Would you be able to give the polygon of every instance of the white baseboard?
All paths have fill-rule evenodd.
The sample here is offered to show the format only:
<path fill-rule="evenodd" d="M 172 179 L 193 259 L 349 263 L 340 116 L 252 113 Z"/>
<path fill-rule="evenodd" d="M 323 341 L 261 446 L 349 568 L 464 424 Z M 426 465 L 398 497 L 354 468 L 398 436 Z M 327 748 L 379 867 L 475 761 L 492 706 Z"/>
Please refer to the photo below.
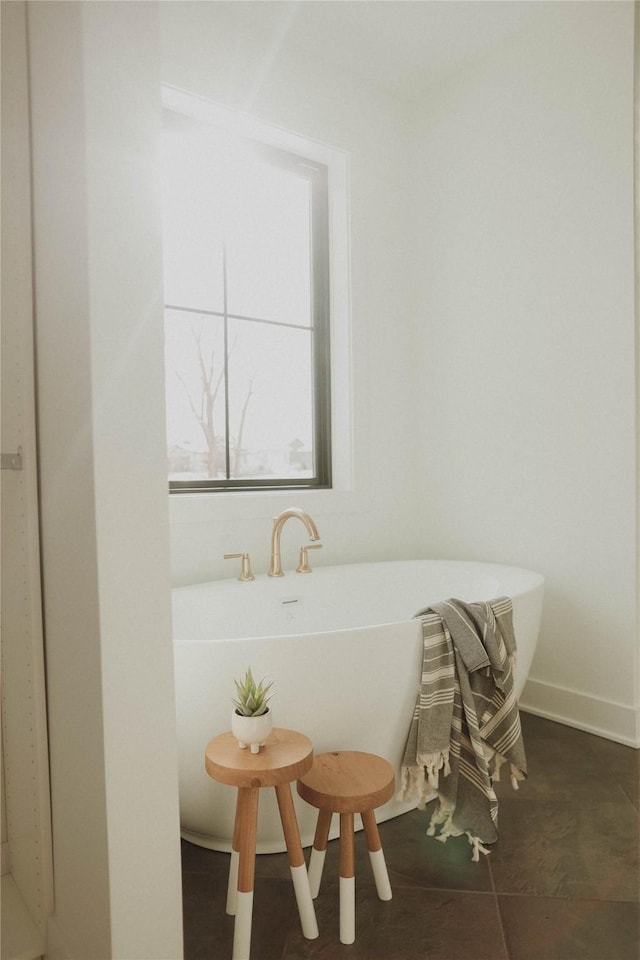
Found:
<path fill-rule="evenodd" d="M 635 708 L 529 677 L 519 701 L 522 710 L 635 748 L 640 748 L 640 712 Z"/>

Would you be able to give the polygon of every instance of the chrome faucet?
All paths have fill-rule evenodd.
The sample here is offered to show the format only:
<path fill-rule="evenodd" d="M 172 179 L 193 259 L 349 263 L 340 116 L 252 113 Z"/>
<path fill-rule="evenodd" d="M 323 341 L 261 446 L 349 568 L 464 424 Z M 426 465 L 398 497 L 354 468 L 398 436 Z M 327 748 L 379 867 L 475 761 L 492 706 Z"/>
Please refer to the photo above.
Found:
<path fill-rule="evenodd" d="M 285 510 L 273 519 L 273 525 L 271 539 L 271 560 L 268 575 L 272 577 L 280 577 L 284 575 L 281 564 L 280 547 L 281 532 L 287 520 L 291 518 L 298 518 L 304 525 L 312 542 L 321 539 L 313 519 L 307 513 L 299 508 L 294 507 Z"/>

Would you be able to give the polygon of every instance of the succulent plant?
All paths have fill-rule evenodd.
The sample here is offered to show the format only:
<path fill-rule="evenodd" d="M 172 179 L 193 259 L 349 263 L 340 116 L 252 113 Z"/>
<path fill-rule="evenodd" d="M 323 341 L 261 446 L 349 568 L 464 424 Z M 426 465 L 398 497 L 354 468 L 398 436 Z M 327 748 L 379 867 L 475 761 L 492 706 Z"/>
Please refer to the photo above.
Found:
<path fill-rule="evenodd" d="M 234 680 L 238 697 L 232 699 L 236 712 L 243 716 L 250 717 L 262 716 L 269 709 L 268 703 L 272 696 L 267 695 L 274 682 L 265 683 L 266 678 L 262 678 L 257 684 L 254 679 L 250 668 L 248 668 L 243 681 Z"/>

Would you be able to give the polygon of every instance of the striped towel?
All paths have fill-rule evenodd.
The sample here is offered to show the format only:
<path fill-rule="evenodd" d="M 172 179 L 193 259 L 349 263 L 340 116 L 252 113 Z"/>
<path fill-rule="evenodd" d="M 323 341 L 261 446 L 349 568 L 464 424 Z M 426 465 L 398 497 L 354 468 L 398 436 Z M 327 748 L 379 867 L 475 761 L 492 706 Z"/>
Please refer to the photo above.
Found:
<path fill-rule="evenodd" d="M 437 839 L 444 842 L 448 837 L 466 834 L 473 849 L 472 859 L 478 861 L 480 852 L 489 853 L 483 845 L 497 840 L 498 802 L 492 783 L 499 779 L 500 767 L 505 761 L 510 763 L 512 786 L 517 789 L 517 781 L 526 778 L 526 762 L 517 703 L 513 688 L 516 643 L 513 628 L 511 599 L 504 597 L 492 601 L 468 604 L 456 599 L 434 604 L 417 614 L 422 620 L 424 647 L 421 685 L 407 741 L 401 774 L 400 800 L 417 801 L 420 808 L 436 793 L 439 801 L 426 833 L 435 837 L 437 827 L 441 828 Z"/>

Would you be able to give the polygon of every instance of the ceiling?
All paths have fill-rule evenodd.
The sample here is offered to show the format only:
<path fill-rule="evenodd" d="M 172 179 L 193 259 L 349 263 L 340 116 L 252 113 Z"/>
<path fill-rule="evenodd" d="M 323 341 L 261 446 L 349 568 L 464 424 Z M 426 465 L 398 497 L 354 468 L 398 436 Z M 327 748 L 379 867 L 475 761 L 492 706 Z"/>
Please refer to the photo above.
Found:
<path fill-rule="evenodd" d="M 270 48 L 275 53 L 293 50 L 343 74 L 348 74 L 393 96 L 412 99 L 442 74 L 451 71 L 523 29 L 558 0 L 217 0 L 214 5 L 218 22 L 221 17 L 236 36 L 247 35 L 260 39 L 266 50 Z"/>

